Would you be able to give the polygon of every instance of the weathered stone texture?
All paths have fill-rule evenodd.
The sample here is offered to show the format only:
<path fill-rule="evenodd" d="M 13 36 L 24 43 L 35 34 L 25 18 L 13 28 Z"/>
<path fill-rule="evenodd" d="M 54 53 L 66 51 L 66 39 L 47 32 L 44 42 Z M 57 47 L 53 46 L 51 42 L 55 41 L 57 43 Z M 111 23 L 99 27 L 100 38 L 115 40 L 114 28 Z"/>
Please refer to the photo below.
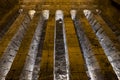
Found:
<path fill-rule="evenodd" d="M 55 74 L 54 78 L 58 80 L 68 80 L 69 79 L 67 70 L 68 70 L 67 64 L 68 66 L 66 59 L 67 58 L 66 55 L 67 54 L 66 51 L 68 49 L 65 49 L 65 45 L 66 47 L 65 42 L 65 38 L 64 40 L 65 36 L 64 38 L 65 33 L 63 29 L 64 27 L 64 23 L 62 19 L 58 19 L 60 20 L 56 20 L 55 36 L 55 49 L 54 54 L 55 58 L 54 71 L 54 76 Z"/>
<path fill-rule="evenodd" d="M 37 16 L 36 14 L 34 18 L 33 19 L 33 23 L 32 21 L 30 26 L 32 26 L 36 27 L 37 26 L 36 30 L 32 39 L 32 40 L 29 50 L 26 60 L 23 70 L 20 77 L 20 80 L 25 80 L 23 79 L 31 80 L 32 79 L 33 69 L 34 71 L 34 66 L 36 58 L 38 52 L 38 48 L 42 33 L 43 23 L 44 20 L 43 20 L 42 16 L 37 14 Z"/>
<path fill-rule="evenodd" d="M 120 69 L 120 65 L 117 63 L 120 61 L 120 57 L 119 54 L 120 56 L 119 42 L 117 42 L 117 40 L 115 36 L 113 35 L 108 35 L 113 33 L 107 32 L 110 30 L 105 30 L 109 28 L 105 26 L 107 25 L 102 25 L 98 22 L 99 20 L 96 14 L 95 16 L 91 11 L 87 11 L 91 13 L 85 13 L 85 15 L 90 23 L 92 27 L 92 28 L 94 31 L 101 45 L 104 50 L 105 53 L 113 68 L 119 80 L 120 78 L 120 73 L 119 75 Z"/>
<path fill-rule="evenodd" d="M 103 73 L 102 75 L 101 69 L 98 62 L 97 61 L 97 60 L 94 55 L 95 53 L 92 48 L 92 46 L 89 40 L 85 34 L 83 29 L 82 26 L 82 25 L 79 20 L 75 20 L 74 22 L 76 30 L 76 32 L 78 36 L 79 42 L 81 46 L 83 53 L 84 58 L 86 63 L 86 68 L 87 66 L 88 72 L 89 74 L 91 79 L 94 80 L 99 80 L 103 79 L 104 80 Z"/>
<path fill-rule="evenodd" d="M 8 45 L 5 51 L 4 52 L 4 53 L 0 60 L 0 68 L 1 66 L 0 70 L 1 74 L 0 72 L 0 77 L 6 77 L 6 76 L 8 73 L 11 67 L 12 63 L 13 62 L 17 52 L 20 46 L 22 40 L 27 29 L 28 25 L 30 21 L 30 19 L 28 15 L 27 14 L 24 20 L 21 24 L 20 26 L 19 24 L 20 27 L 17 32 L 13 37 L 9 44 Z M 25 26 L 21 25 L 24 24 L 25 24 Z"/>

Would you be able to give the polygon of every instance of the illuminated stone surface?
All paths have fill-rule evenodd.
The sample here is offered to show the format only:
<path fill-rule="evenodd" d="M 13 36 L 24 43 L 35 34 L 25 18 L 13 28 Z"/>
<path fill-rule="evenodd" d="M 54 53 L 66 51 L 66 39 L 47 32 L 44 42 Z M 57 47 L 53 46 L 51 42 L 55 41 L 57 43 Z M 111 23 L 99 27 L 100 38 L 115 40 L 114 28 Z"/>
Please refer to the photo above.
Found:
<path fill-rule="evenodd" d="M 88 79 L 97 80 L 120 80 L 120 72 L 119 68 L 120 52 L 119 54 L 120 48 L 120 22 L 119 24 L 120 15 L 119 0 L 56 0 L 0 0 L 0 80 L 55 80 L 90 80 Z M 43 19 L 39 20 L 41 14 Z M 60 42 L 54 43 L 55 40 L 57 40 Z M 56 39 L 54 37 L 55 32 L 56 32 Z M 80 24 L 76 26 L 77 21 Z M 90 15 L 92 11 L 93 15 Z M 53 52 L 56 51 L 56 54 Z M 38 29 L 38 25 L 40 25 Z M 55 30 L 55 26 L 57 30 Z M 85 11 L 85 16 L 84 14 Z"/>

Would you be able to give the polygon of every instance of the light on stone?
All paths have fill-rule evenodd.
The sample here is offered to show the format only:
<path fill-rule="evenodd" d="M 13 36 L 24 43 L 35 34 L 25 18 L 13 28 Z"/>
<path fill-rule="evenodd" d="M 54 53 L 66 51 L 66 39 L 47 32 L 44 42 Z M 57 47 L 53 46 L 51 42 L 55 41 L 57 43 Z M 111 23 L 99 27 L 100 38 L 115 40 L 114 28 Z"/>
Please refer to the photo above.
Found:
<path fill-rule="evenodd" d="M 99 15 L 101 12 L 101 10 L 97 9 L 96 10 L 96 11 Z"/>
<path fill-rule="evenodd" d="M 22 13 L 23 11 L 23 9 L 19 9 L 19 13 Z"/>
<path fill-rule="evenodd" d="M 82 12 L 85 14 L 86 18 L 87 18 L 91 15 L 91 11 L 86 9 Z"/>
<path fill-rule="evenodd" d="M 29 10 L 29 12 L 28 13 L 31 19 L 35 16 L 33 15 L 37 12 L 34 10 Z"/>
<path fill-rule="evenodd" d="M 76 12 L 78 11 L 74 10 L 71 10 L 70 12 L 72 20 L 74 20 L 76 16 Z"/>
<path fill-rule="evenodd" d="M 46 20 L 49 19 L 49 10 L 44 10 L 42 11 L 43 15 L 43 16 Z"/>
<path fill-rule="evenodd" d="M 57 10 L 56 13 L 55 20 L 57 20 L 62 19 L 63 21 L 63 11 L 61 10 Z"/>

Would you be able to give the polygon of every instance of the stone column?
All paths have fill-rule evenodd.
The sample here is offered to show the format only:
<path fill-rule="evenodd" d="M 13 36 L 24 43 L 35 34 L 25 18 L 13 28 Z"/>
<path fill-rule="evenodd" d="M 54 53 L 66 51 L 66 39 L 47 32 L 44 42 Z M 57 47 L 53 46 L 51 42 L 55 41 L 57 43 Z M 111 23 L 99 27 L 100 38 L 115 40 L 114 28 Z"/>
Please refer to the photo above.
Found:
<path fill-rule="evenodd" d="M 106 15 L 104 13 L 101 13 L 101 11 L 99 10 L 97 11 L 98 14 L 107 24 L 110 27 L 113 32 L 117 37 L 120 43 L 120 27 L 119 26 L 120 26 L 120 24 L 118 23 L 116 21 L 114 22 L 111 21 L 110 19 L 112 19 L 108 15 Z M 116 22 L 116 23 L 115 22 Z"/>
<path fill-rule="evenodd" d="M 0 80 L 5 80 L 5 78 L 9 71 L 13 62 L 19 48 L 23 38 L 25 34 L 28 27 L 28 25 L 31 20 L 29 16 L 27 14 L 24 20 L 21 24 L 20 26 L 19 24 L 20 27 L 17 32 L 13 37 L 9 44 L 8 45 L 5 51 L 4 52 L 4 53 L 0 60 Z"/>
<path fill-rule="evenodd" d="M 55 38 L 54 45 L 54 80 L 69 80 L 69 74 L 68 59 L 67 53 L 66 40 L 64 27 L 63 14 L 61 10 L 57 10 L 59 11 L 56 11 L 56 22 L 54 40 Z"/>
<path fill-rule="evenodd" d="M 40 44 L 39 44 L 41 39 L 42 31 L 44 26 L 43 25 L 43 24 L 45 20 L 43 19 L 43 15 L 42 17 L 40 13 L 36 13 L 34 17 L 33 18 L 33 23 L 32 21 L 30 26 L 36 26 L 34 27 L 38 26 L 37 27 L 36 29 L 33 37 L 32 40 L 29 50 L 25 63 L 24 67 L 20 76 L 20 80 L 32 80 L 32 76 L 34 68 L 36 57 L 38 52 L 38 48 Z"/>
<path fill-rule="evenodd" d="M 39 35 L 41 33 L 40 37 L 39 44 L 36 57 L 33 71 L 32 76 L 32 80 L 39 80 L 39 74 L 40 76 L 39 72 L 41 68 L 40 67 L 41 60 L 43 52 L 42 54 L 43 50 L 43 48 L 45 37 L 47 24 L 49 17 L 49 10 L 43 10 L 42 13 L 44 19 L 41 19 L 41 20 L 38 25 L 40 25 L 38 29 L 37 27 L 38 33 Z M 42 27 L 42 29 L 40 32 L 39 28 Z M 36 32 L 36 34 L 37 34 L 37 33 Z"/>
<path fill-rule="evenodd" d="M 90 41 L 87 36 L 86 36 L 81 23 L 79 19 L 75 19 L 74 22 L 75 27 L 79 42 L 81 46 L 83 53 L 84 58 L 86 63 L 86 66 L 88 70 L 89 75 L 91 79 L 92 80 L 105 80 L 103 75 L 102 72 L 101 68 L 95 56 L 96 52 L 95 52 L 93 47 Z"/>
<path fill-rule="evenodd" d="M 91 24 L 92 28 L 94 31 L 102 47 L 103 48 L 106 55 L 113 68 L 113 69 L 115 72 L 119 80 L 120 80 L 120 46 L 118 45 L 120 45 L 114 38 L 115 38 L 113 35 L 113 40 L 114 39 L 113 41 L 111 36 L 110 38 L 111 35 L 106 34 L 110 32 L 106 32 L 106 26 L 105 25 L 101 25 L 98 21 L 98 19 L 96 19 L 97 15 L 96 16 L 89 10 L 84 10 L 84 13 L 90 24 Z"/>

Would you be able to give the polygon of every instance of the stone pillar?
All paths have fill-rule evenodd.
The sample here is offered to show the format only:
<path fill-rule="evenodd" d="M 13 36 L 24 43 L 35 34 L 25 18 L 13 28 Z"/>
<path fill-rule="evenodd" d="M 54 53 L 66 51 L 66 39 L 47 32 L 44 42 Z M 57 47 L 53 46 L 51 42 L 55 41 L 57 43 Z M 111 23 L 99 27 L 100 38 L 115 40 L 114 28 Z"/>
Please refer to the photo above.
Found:
<path fill-rule="evenodd" d="M 41 68 L 40 67 L 41 60 L 43 52 L 42 54 L 43 50 L 43 48 L 45 37 L 45 36 L 47 24 L 49 17 L 49 10 L 44 10 L 42 13 L 44 19 L 41 19 L 41 20 L 38 25 L 40 25 L 38 29 L 38 33 L 39 35 L 41 31 L 41 33 L 39 43 L 39 44 L 38 48 L 35 62 L 32 76 L 32 80 L 39 80 L 39 74 L 40 76 L 39 72 Z M 42 29 L 40 32 L 39 28 L 42 27 Z M 36 34 L 37 34 L 37 33 L 36 32 Z"/>
<path fill-rule="evenodd" d="M 120 24 L 119 23 L 115 23 L 111 22 L 110 18 L 106 15 L 103 14 L 105 13 L 100 13 L 99 16 L 101 16 L 103 19 L 112 30 L 113 32 L 117 37 L 120 43 L 120 26 L 119 28 Z"/>
<path fill-rule="evenodd" d="M 102 25 L 101 25 L 96 18 L 97 16 L 96 14 L 96 16 L 89 10 L 84 10 L 84 13 L 90 24 L 91 24 L 92 28 L 94 31 L 102 47 L 103 48 L 106 55 L 113 68 L 113 69 L 115 72 L 119 80 L 120 80 L 120 50 L 119 43 L 116 41 L 112 40 L 112 37 L 110 38 L 111 35 L 106 34 L 109 32 L 106 32 L 105 28 L 107 27 Z M 114 35 L 113 38 L 114 40 Z"/>
<path fill-rule="evenodd" d="M 80 19 L 75 19 L 74 22 L 75 27 L 79 42 L 81 46 L 83 53 L 84 58 L 86 63 L 86 66 L 88 70 L 89 75 L 91 79 L 92 80 L 105 80 L 103 75 L 102 72 L 101 68 L 95 56 L 96 52 L 95 52 L 93 47 L 91 43 L 90 42 L 90 41 L 87 36 L 86 36 L 81 23 L 79 20 Z"/>
<path fill-rule="evenodd" d="M 57 10 L 59 11 L 56 11 L 56 22 L 54 40 L 55 38 L 54 45 L 54 80 L 69 80 L 69 73 L 68 60 L 67 51 L 66 40 L 64 27 L 63 14 L 61 10 Z"/>
<path fill-rule="evenodd" d="M 0 80 L 5 80 L 5 78 L 9 71 L 13 62 L 19 48 L 25 33 L 26 33 L 26 31 L 28 27 L 28 25 L 31 20 L 29 16 L 27 14 L 24 20 L 21 24 L 20 26 L 19 24 L 20 27 L 17 32 L 13 37 L 9 44 L 8 45 L 5 51 L 4 52 L 4 53 L 0 60 Z"/>
<path fill-rule="evenodd" d="M 36 30 L 32 39 L 32 40 L 29 50 L 26 60 L 24 67 L 20 76 L 20 80 L 32 80 L 32 76 L 34 68 L 36 57 L 38 52 L 38 48 L 40 44 L 39 45 L 41 38 L 42 32 L 44 25 L 43 27 L 44 20 L 42 16 L 40 15 L 42 14 L 37 14 L 37 12 L 33 18 L 33 23 L 32 21 L 30 26 L 35 26 L 36 27 L 37 26 Z"/>

